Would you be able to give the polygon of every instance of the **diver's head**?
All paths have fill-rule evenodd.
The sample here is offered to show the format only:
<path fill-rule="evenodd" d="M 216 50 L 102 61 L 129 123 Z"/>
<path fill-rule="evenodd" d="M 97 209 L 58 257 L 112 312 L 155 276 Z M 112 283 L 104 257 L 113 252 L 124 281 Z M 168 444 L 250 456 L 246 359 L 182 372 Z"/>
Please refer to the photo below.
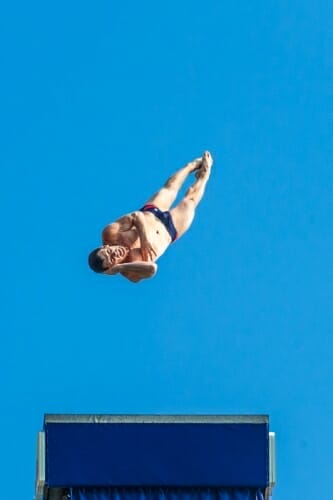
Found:
<path fill-rule="evenodd" d="M 94 272 L 99 273 L 103 273 L 107 268 L 104 257 L 103 256 L 100 252 L 102 247 L 99 247 L 94 250 L 89 254 L 88 261 L 90 267 Z"/>
<path fill-rule="evenodd" d="M 111 269 L 115 265 L 120 263 L 124 261 L 127 256 L 129 252 L 129 248 L 121 245 L 104 245 L 97 248 L 91 252 L 88 258 L 88 262 L 90 267 L 94 272 L 99 273 L 105 273 Z"/>

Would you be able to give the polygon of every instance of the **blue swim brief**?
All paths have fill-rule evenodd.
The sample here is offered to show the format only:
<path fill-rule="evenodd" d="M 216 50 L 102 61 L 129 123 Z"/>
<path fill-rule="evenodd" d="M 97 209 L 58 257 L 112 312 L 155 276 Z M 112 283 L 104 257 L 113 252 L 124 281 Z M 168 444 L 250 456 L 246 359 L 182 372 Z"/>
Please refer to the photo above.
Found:
<path fill-rule="evenodd" d="M 148 211 L 154 214 L 163 224 L 171 236 L 172 242 L 176 240 L 177 236 L 177 231 L 172 220 L 172 219 L 171 215 L 169 211 L 162 211 L 154 205 L 152 204 L 146 204 L 139 210 L 143 212 L 144 212 Z"/>

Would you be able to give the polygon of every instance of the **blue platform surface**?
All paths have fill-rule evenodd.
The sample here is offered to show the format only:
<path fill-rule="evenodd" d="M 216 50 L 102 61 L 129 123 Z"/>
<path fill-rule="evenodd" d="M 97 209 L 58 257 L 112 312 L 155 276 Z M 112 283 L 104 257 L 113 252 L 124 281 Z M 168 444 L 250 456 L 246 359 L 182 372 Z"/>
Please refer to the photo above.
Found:
<path fill-rule="evenodd" d="M 215 488 L 197 489 L 189 488 L 185 490 L 168 488 L 162 489 L 144 488 L 129 489 L 107 488 L 73 488 L 70 496 L 71 500 L 265 500 L 264 491 L 260 489 L 238 488 L 229 489 L 223 488 Z"/>
<path fill-rule="evenodd" d="M 154 417 L 76 416 L 45 416 L 44 428 L 46 437 L 46 482 L 49 487 L 106 487 L 115 486 L 132 487 L 137 486 L 184 487 L 228 487 L 265 488 L 269 482 L 269 440 L 268 417 L 262 416 L 245 418 L 219 417 Z M 229 497 L 220 496 L 220 500 L 229 500 Z M 250 500 L 255 497 L 249 496 L 243 498 Z M 87 496 L 87 500 L 95 498 Z"/>

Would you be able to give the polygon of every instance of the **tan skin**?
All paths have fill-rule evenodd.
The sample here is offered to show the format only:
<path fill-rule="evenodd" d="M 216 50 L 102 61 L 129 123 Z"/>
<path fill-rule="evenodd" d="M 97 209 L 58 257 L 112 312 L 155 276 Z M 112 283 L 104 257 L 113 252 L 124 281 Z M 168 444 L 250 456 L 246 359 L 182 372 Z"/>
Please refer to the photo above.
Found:
<path fill-rule="evenodd" d="M 113 275 L 119 273 L 134 283 L 143 279 L 152 277 L 157 272 L 157 266 L 155 262 L 166 250 L 172 241 L 170 235 L 162 222 L 151 212 L 136 211 L 122 217 L 113 223 L 106 226 L 102 233 L 102 245 L 99 254 L 104 260 L 105 274 Z M 195 210 L 202 198 L 209 178 L 213 161 L 209 152 L 205 152 L 202 157 L 191 162 L 173 175 L 158 192 L 145 202 L 153 204 L 163 211 L 169 210 L 177 232 L 177 240 L 190 228 L 195 215 Z M 170 209 L 187 177 L 194 172 L 196 179 L 179 204 Z"/>

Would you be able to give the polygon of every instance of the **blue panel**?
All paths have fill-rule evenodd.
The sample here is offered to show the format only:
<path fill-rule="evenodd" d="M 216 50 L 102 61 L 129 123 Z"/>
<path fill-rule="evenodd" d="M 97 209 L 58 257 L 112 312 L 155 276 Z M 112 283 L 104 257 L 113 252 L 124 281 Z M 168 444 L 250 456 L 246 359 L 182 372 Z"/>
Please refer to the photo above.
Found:
<path fill-rule="evenodd" d="M 229 486 L 264 487 L 268 485 L 268 424 L 159 424 L 107 423 L 103 424 L 67 423 L 46 423 L 47 457 L 46 464 L 47 484 L 52 487 L 64 486 Z"/>
<path fill-rule="evenodd" d="M 82 488 L 80 489 L 73 489 L 71 493 L 71 500 L 264 500 L 264 492 L 259 489 L 220 489 L 192 489 L 184 490 L 167 488 L 169 489 L 120 489 L 112 488 L 92 489 Z"/>

